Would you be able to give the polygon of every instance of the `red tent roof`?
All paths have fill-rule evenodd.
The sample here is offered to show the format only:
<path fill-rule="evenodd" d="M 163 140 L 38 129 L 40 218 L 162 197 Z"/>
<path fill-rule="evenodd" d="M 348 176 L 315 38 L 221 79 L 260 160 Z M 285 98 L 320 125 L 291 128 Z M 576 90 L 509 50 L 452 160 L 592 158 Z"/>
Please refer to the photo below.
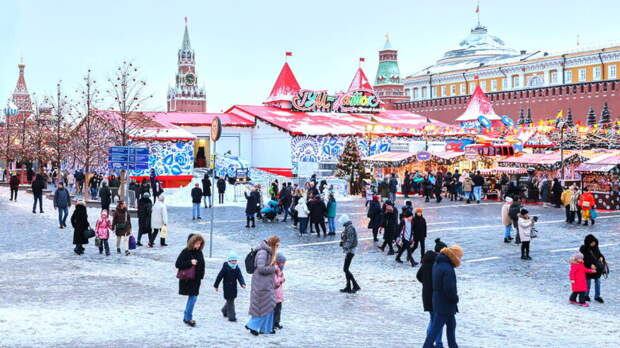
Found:
<path fill-rule="evenodd" d="M 476 85 L 475 89 L 468 102 L 465 112 L 455 120 L 459 122 L 477 120 L 480 115 L 484 115 L 486 117 L 491 121 L 498 120 L 502 120 L 495 112 L 489 99 L 482 90 L 479 85 Z"/>
<path fill-rule="evenodd" d="M 427 121 L 427 117 L 401 110 L 388 110 L 373 114 L 358 114 L 315 112 L 298 112 L 271 106 L 235 105 L 225 112 L 248 118 L 254 117 L 269 123 L 294 135 L 308 135 L 312 136 L 323 135 L 362 135 L 368 133 L 366 126 L 370 125 L 374 126 L 373 135 L 412 135 L 411 130 L 419 130 L 430 124 L 436 127 L 447 127 L 447 124 L 434 120 Z"/>
<path fill-rule="evenodd" d="M 267 98 L 266 102 L 282 101 L 291 100 L 291 96 L 301 89 L 301 88 L 294 75 L 290 67 L 287 62 L 285 62 L 280 72 L 268 98 Z"/>
<path fill-rule="evenodd" d="M 361 67 L 359 67 L 348 89 L 349 92 L 353 90 L 365 89 L 368 90 L 373 90 L 372 86 L 369 81 Z"/>
<path fill-rule="evenodd" d="M 222 126 L 235 127 L 250 127 L 254 126 L 254 122 L 251 121 L 237 115 L 226 113 L 212 113 L 190 112 L 144 112 L 148 115 L 158 121 L 164 121 L 179 126 L 210 126 L 215 117 L 219 117 L 222 124 Z"/>

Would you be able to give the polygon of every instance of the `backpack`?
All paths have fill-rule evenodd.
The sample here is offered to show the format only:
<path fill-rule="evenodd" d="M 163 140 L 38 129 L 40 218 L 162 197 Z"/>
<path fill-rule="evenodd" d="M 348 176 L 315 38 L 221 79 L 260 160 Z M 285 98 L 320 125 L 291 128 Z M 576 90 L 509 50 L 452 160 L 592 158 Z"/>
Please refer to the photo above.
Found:
<path fill-rule="evenodd" d="M 251 251 L 246 255 L 245 260 L 245 264 L 246 272 L 249 274 L 253 274 L 256 268 L 255 261 L 257 250 L 253 249 L 251 249 Z"/>

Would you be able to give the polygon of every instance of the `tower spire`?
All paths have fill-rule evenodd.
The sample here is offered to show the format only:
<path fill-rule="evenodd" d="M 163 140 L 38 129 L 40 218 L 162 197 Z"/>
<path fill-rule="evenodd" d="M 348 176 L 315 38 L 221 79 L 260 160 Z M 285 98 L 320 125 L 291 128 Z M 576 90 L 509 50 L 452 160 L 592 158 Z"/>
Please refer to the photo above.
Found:
<path fill-rule="evenodd" d="M 189 37 L 188 28 L 188 24 L 187 26 L 188 20 L 186 16 L 185 19 L 185 28 L 183 40 L 182 45 L 182 50 L 185 51 L 189 51 L 191 50 L 191 46 Z"/>
<path fill-rule="evenodd" d="M 477 15 L 477 27 L 480 27 L 481 26 L 480 21 L 480 15 L 479 2 L 478 0 L 477 5 L 475 12 Z"/>

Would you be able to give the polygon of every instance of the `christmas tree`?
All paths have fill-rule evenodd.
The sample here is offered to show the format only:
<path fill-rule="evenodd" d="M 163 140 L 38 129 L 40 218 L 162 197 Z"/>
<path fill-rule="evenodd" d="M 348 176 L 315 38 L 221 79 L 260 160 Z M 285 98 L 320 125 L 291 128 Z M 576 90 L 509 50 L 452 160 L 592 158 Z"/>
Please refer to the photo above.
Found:
<path fill-rule="evenodd" d="M 521 107 L 520 112 L 519 118 L 517 124 L 520 125 L 525 124 L 525 118 L 524 111 Z"/>
<path fill-rule="evenodd" d="M 574 126 L 573 115 L 572 116 L 572 111 L 569 107 L 568 111 L 567 118 L 566 122 L 567 126 L 572 127 Z"/>
<path fill-rule="evenodd" d="M 590 106 L 588 113 L 586 122 L 588 126 L 591 126 L 595 124 L 596 122 L 596 117 L 595 112 L 592 106 Z"/>
<path fill-rule="evenodd" d="M 600 122 L 602 125 L 606 125 L 610 123 L 611 123 L 611 118 L 607 102 L 605 102 L 601 113 L 601 117 Z"/>
<path fill-rule="evenodd" d="M 533 124 L 533 121 L 531 113 L 531 109 L 529 107 L 527 110 L 527 119 L 526 117 L 525 123 L 529 125 Z"/>
<path fill-rule="evenodd" d="M 360 152 L 356 141 L 352 137 L 346 141 L 345 147 L 336 166 L 335 176 L 340 177 L 349 178 L 350 188 L 351 194 L 356 194 L 361 186 L 361 182 L 367 175 L 362 161 Z"/>

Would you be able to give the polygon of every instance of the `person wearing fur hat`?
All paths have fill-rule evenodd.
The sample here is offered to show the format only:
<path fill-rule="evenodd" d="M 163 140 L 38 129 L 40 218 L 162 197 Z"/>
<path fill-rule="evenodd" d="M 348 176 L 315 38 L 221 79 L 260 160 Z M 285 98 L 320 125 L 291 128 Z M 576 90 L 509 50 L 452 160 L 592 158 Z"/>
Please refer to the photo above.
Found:
<path fill-rule="evenodd" d="M 415 208 L 415 214 L 413 218 L 413 237 L 412 254 L 420 245 L 420 258 L 424 257 L 425 249 L 425 239 L 427 235 L 427 224 L 425 219 L 423 216 L 423 212 L 422 208 Z"/>
<path fill-rule="evenodd" d="M 370 219 L 367 228 L 372 229 L 373 239 L 374 242 L 378 242 L 378 232 L 383 223 L 383 215 L 380 203 L 380 196 L 375 195 L 369 205 L 367 213 L 367 217 Z"/>
<path fill-rule="evenodd" d="M 509 213 L 510 207 L 513 201 L 514 200 L 510 197 L 506 197 L 505 202 L 502 206 L 501 213 L 502 224 L 504 225 L 504 242 L 509 244 L 512 239 L 513 239 L 510 234 L 512 227 L 512 220 L 510 217 Z"/>
<path fill-rule="evenodd" d="M 445 247 L 441 249 L 435 260 L 432 271 L 432 286 L 433 290 L 432 299 L 432 307 L 434 315 L 432 322 L 430 331 L 427 333 L 423 348 L 432 348 L 444 326 L 446 326 L 446 334 L 449 347 L 457 347 L 455 335 L 456 322 L 455 315 L 458 311 L 457 305 L 459 301 L 456 277 L 454 269 L 460 265 L 463 254 L 463 250 L 459 245 L 454 245 L 450 247 Z"/>
<path fill-rule="evenodd" d="M 189 234 L 186 248 L 184 248 L 178 256 L 174 266 L 180 271 L 194 268 L 194 274 L 192 275 L 182 276 L 176 275 L 179 279 L 179 295 L 188 296 L 184 313 L 183 322 L 190 327 L 194 327 L 196 323 L 193 319 L 193 310 L 198 297 L 202 279 L 204 278 L 205 268 L 205 262 L 202 250 L 204 246 L 204 238 L 199 234 Z"/>
<path fill-rule="evenodd" d="M 592 280 L 594 280 L 595 292 L 594 300 L 600 303 L 605 303 L 601 297 L 600 282 L 601 275 L 608 273 L 608 267 L 604 256 L 599 249 L 599 241 L 594 235 L 590 234 L 584 238 L 584 243 L 579 250 L 584 255 L 584 266 L 591 269 L 593 265 L 596 272 L 586 275 L 587 283 L 587 287 L 585 297 L 585 301 L 590 301 L 590 293 Z"/>
<path fill-rule="evenodd" d="M 224 317 L 227 317 L 229 321 L 234 322 L 236 321 L 236 315 L 234 302 L 237 295 L 237 281 L 241 286 L 242 288 L 246 288 L 246 285 L 240 269 L 237 264 L 238 260 L 237 254 L 232 250 L 228 255 L 227 262 L 224 262 L 221 269 L 216 278 L 214 285 L 215 291 L 218 291 L 219 285 L 223 280 L 225 303 L 221 310 Z"/>
<path fill-rule="evenodd" d="M 74 229 L 73 238 L 73 244 L 75 245 L 74 252 L 78 255 L 82 255 L 85 249 L 84 249 L 83 245 L 88 243 L 88 239 L 84 237 L 84 233 L 90 226 L 88 220 L 87 210 L 84 201 L 79 201 L 76 205 L 75 209 L 71 217 L 71 224 Z"/>
<path fill-rule="evenodd" d="M 572 304 L 577 304 L 586 307 L 588 307 L 585 297 L 588 287 L 586 281 L 586 273 L 591 274 L 596 273 L 594 264 L 588 269 L 584 264 L 584 257 L 582 253 L 577 253 L 570 259 L 570 267 L 569 278 L 571 282 L 571 286 L 572 292 L 569 298 L 569 302 Z M 579 302 L 577 302 L 577 296 L 579 296 Z"/>
<path fill-rule="evenodd" d="M 346 279 L 346 285 L 344 289 L 339 290 L 344 293 L 354 293 L 362 289 L 361 288 L 356 281 L 349 269 L 358 244 L 358 240 L 356 231 L 349 216 L 343 213 L 339 219 L 339 223 L 343 225 L 344 229 L 341 235 L 341 240 L 340 245 L 346 255 L 343 269 Z"/>
<path fill-rule="evenodd" d="M 284 326 L 280 325 L 281 319 L 282 304 L 284 300 L 284 296 L 283 285 L 286 279 L 285 279 L 283 271 L 286 263 L 286 258 L 282 252 L 278 252 L 276 258 L 276 263 L 278 267 L 274 276 L 274 280 L 276 300 L 276 305 L 274 311 L 274 329 L 282 329 Z"/>
<path fill-rule="evenodd" d="M 382 252 L 385 251 L 385 247 L 388 246 L 389 248 L 388 255 L 394 255 L 393 243 L 396 238 L 398 234 L 398 212 L 395 207 L 393 201 L 387 200 L 384 204 L 382 209 L 383 213 L 383 220 L 384 236 L 383 234 L 384 243 L 379 248 Z"/>
<path fill-rule="evenodd" d="M 437 238 L 435 241 L 435 246 L 434 251 L 432 250 L 427 251 L 421 261 L 422 264 L 416 275 L 417 280 L 422 284 L 422 298 L 424 311 L 429 312 L 430 318 L 429 323 L 427 327 L 426 334 L 429 335 L 432 325 L 434 317 L 432 298 L 433 296 L 432 273 L 434 263 L 438 254 L 443 248 L 448 246 Z M 442 329 L 433 342 L 435 347 L 443 347 L 442 338 Z"/>
<path fill-rule="evenodd" d="M 152 234 L 151 218 L 152 214 L 152 207 L 153 205 L 149 193 L 144 193 L 142 197 L 138 202 L 138 208 L 137 212 L 138 218 L 138 227 L 137 246 L 142 246 L 141 239 L 143 234 L 148 236 Z M 148 246 L 152 248 L 152 245 Z"/>
<path fill-rule="evenodd" d="M 530 218 L 526 209 L 521 209 L 518 220 L 519 231 L 518 232 L 520 237 L 521 243 L 521 259 L 526 260 L 531 260 L 531 257 L 529 255 L 530 248 L 531 234 L 532 228 L 534 224 L 534 219 Z"/>

